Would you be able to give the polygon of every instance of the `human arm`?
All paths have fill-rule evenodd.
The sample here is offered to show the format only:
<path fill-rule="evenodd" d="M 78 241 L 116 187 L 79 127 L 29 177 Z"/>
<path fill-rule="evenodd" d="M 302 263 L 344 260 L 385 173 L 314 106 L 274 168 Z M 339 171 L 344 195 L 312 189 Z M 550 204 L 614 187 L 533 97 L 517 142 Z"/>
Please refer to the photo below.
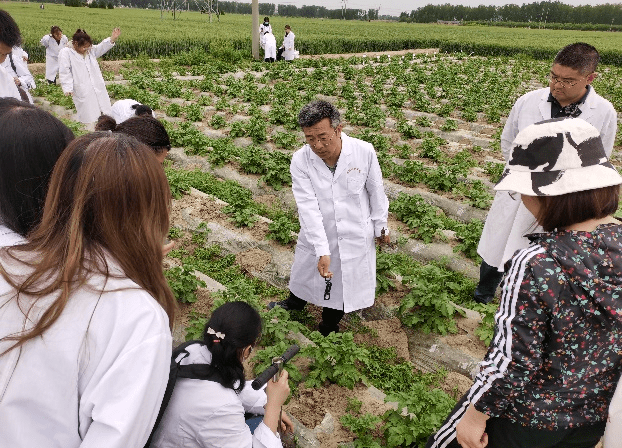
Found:
<path fill-rule="evenodd" d="M 87 335 L 88 345 L 84 357 L 81 377 L 78 385 L 80 393 L 79 417 L 82 442 L 80 448 L 106 447 L 111 448 L 142 447 L 147 440 L 157 416 L 169 375 L 172 340 L 166 315 L 160 305 L 143 290 L 123 289 L 104 294 L 93 314 Z"/>
<path fill-rule="evenodd" d="M 537 244 L 515 254 L 511 261 L 511 265 L 503 285 L 503 292 L 499 311 L 495 317 L 495 334 L 484 360 L 480 364 L 480 370 L 468 394 L 469 402 L 473 404 L 475 409 L 491 417 L 501 417 L 506 409 L 531 379 L 541 369 L 543 354 L 543 341 L 549 336 L 549 324 L 550 310 L 543 297 L 547 290 L 543 285 L 546 276 L 540 266 L 538 255 L 544 253 L 544 249 Z"/>
<path fill-rule="evenodd" d="M 601 138 L 606 155 L 610 157 L 613 150 L 616 134 L 618 129 L 617 116 L 615 110 L 609 103 L 608 106 L 603 122 L 603 126 L 600 131 Z"/>
<path fill-rule="evenodd" d="M 50 37 L 49 35 L 45 35 L 41 38 L 40 42 L 40 46 L 41 45 L 47 48 L 49 45 L 49 41 Z"/>
<path fill-rule="evenodd" d="M 69 53 L 69 49 L 64 49 L 59 52 L 58 63 L 59 61 L 59 81 L 62 89 L 65 95 L 73 95 L 73 79 L 71 67 L 71 62 Z"/>
<path fill-rule="evenodd" d="M 514 140 L 519 131 L 518 126 L 518 118 L 519 110 L 520 106 L 518 102 L 513 106 L 504 126 L 501 137 L 501 149 L 503 157 L 506 162 L 510 159 L 510 153 L 512 146 Z"/>
<path fill-rule="evenodd" d="M 375 237 L 381 239 L 377 242 L 388 242 L 389 237 L 388 216 L 389 202 L 384 190 L 382 174 L 377 157 L 376 153 L 373 149 L 369 154 L 369 167 L 365 187 L 368 195 L 370 208 L 370 218 L 373 225 Z"/>
<path fill-rule="evenodd" d="M 90 51 L 93 56 L 97 58 L 101 57 L 101 56 L 107 52 L 114 46 L 117 39 L 121 33 L 120 28 L 115 28 L 112 33 L 110 37 L 105 39 L 97 45 L 93 45 Z"/>
<path fill-rule="evenodd" d="M 297 205 L 301 229 L 309 242 L 313 246 L 316 256 L 330 255 L 328 239 L 323 224 L 323 218 L 313 183 L 308 172 L 312 168 L 309 163 L 305 164 L 303 160 L 304 156 L 300 151 L 294 154 L 290 167 L 290 171 L 292 176 L 292 189 Z"/>
<path fill-rule="evenodd" d="M 469 405 L 465 414 L 460 420 L 456 428 L 456 441 L 464 448 L 483 448 L 487 446 L 488 442 L 488 436 L 485 432 L 486 426 L 486 421 L 490 418 L 485 414 L 477 411 L 473 405 Z"/>

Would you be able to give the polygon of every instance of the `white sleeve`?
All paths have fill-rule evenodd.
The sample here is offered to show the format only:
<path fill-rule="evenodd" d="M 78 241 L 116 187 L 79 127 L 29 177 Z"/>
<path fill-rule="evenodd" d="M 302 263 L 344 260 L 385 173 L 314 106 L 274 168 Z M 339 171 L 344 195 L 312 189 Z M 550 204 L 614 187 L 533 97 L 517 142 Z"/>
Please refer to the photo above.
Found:
<path fill-rule="evenodd" d="M 300 157 L 293 155 L 290 168 L 292 179 L 292 189 L 297 206 L 301 228 L 308 240 L 314 247 L 316 256 L 330 255 L 328 239 L 323 224 L 323 219 L 311 179 L 299 161 Z"/>
<path fill-rule="evenodd" d="M 98 44 L 93 46 L 90 51 L 93 56 L 97 58 L 101 57 L 104 54 L 110 50 L 116 44 L 111 42 L 109 37 L 108 37 Z"/>
<path fill-rule="evenodd" d="M 111 307 L 104 304 L 104 300 L 110 303 L 113 298 L 104 296 L 94 314 L 89 330 L 89 344 L 86 364 L 84 378 L 80 380 L 81 394 L 79 408 L 81 427 L 84 420 L 91 420 L 79 448 L 123 448 L 144 446 L 150 434 L 156 419 L 168 380 L 172 347 L 172 340 L 166 315 L 159 305 L 149 296 L 149 306 L 144 306 L 145 300 L 134 292 L 127 290 L 111 294 L 123 294 L 122 300 L 127 301 L 128 306 Z"/>
<path fill-rule="evenodd" d="M 506 121 L 501 137 L 501 150 L 504 158 L 507 163 L 510 157 L 511 146 L 515 138 L 518 133 L 518 123 L 517 123 L 520 106 L 517 101 L 512 108 L 510 113 Z"/>
<path fill-rule="evenodd" d="M 49 44 L 49 35 L 46 35 L 41 38 L 40 43 L 41 45 L 47 48 Z"/>
<path fill-rule="evenodd" d="M 603 126 L 600 133 L 604 149 L 607 157 L 610 157 L 613 150 L 616 134 L 618 126 L 617 119 L 617 115 L 615 110 L 609 103 L 608 105 L 607 112 L 603 118 Z"/>
<path fill-rule="evenodd" d="M 384 190 L 382 174 L 377 157 L 376 153 L 373 149 L 370 153 L 369 169 L 365 187 L 369 197 L 370 211 L 370 218 L 374 227 L 374 233 L 376 237 L 380 237 L 382 233 L 382 229 L 386 229 L 384 233 L 388 235 L 388 216 L 389 202 Z"/>
<path fill-rule="evenodd" d="M 58 61 L 59 65 L 59 78 L 60 84 L 64 93 L 69 93 L 74 91 L 73 80 L 70 57 L 69 50 L 62 49 L 59 53 Z"/>
<path fill-rule="evenodd" d="M 264 406 L 267 402 L 267 396 L 265 392 L 265 386 L 258 390 L 254 390 L 251 385 L 252 381 L 246 381 L 246 384 L 244 388 L 237 397 L 239 397 L 246 412 L 254 414 L 265 415 L 265 410 Z"/>
<path fill-rule="evenodd" d="M 279 436 L 274 434 L 267 426 L 263 421 L 262 421 L 256 429 L 253 435 L 253 448 L 282 448 L 282 444 Z"/>

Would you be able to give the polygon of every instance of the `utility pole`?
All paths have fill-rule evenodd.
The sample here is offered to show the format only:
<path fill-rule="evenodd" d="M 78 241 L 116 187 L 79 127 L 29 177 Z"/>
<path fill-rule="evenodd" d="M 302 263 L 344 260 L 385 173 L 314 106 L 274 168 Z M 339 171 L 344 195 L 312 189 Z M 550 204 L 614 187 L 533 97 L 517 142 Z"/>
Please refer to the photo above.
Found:
<path fill-rule="evenodd" d="M 252 0 L 252 55 L 255 60 L 260 60 L 259 51 L 259 15 L 258 0 Z"/>

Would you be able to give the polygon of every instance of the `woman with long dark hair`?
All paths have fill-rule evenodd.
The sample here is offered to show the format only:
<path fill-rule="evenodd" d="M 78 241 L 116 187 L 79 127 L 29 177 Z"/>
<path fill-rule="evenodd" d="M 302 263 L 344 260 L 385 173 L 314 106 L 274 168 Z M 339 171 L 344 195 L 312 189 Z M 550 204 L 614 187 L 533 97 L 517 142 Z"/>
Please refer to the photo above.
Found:
<path fill-rule="evenodd" d="M 104 446 L 108 448 L 140 447 L 146 442 L 156 417 L 168 378 L 171 349 L 169 322 L 173 321 L 176 303 L 162 270 L 162 242 L 169 229 L 170 190 L 161 166 L 149 147 L 126 135 L 101 132 L 86 135 L 72 141 L 62 153 L 52 173 L 41 221 L 29 234 L 26 242 L 0 250 L 0 413 L 2 444 L 6 446 L 63 447 Z"/>

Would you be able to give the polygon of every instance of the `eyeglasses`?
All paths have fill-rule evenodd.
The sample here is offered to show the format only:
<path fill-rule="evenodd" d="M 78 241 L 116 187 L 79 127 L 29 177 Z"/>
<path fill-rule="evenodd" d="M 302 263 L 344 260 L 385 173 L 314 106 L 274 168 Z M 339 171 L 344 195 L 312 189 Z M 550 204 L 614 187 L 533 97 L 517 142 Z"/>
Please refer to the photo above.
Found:
<path fill-rule="evenodd" d="M 310 146 L 316 146 L 318 142 L 323 144 L 323 146 L 331 142 L 332 140 L 336 135 L 336 130 L 331 137 L 321 137 L 317 139 L 313 137 L 305 137 L 305 138 L 307 142 Z"/>
<path fill-rule="evenodd" d="M 567 80 L 561 79 L 552 73 L 548 75 L 550 83 L 554 85 L 558 83 L 560 84 L 562 88 L 568 86 L 568 87 L 572 87 L 585 78 L 581 78 L 578 80 Z"/>

